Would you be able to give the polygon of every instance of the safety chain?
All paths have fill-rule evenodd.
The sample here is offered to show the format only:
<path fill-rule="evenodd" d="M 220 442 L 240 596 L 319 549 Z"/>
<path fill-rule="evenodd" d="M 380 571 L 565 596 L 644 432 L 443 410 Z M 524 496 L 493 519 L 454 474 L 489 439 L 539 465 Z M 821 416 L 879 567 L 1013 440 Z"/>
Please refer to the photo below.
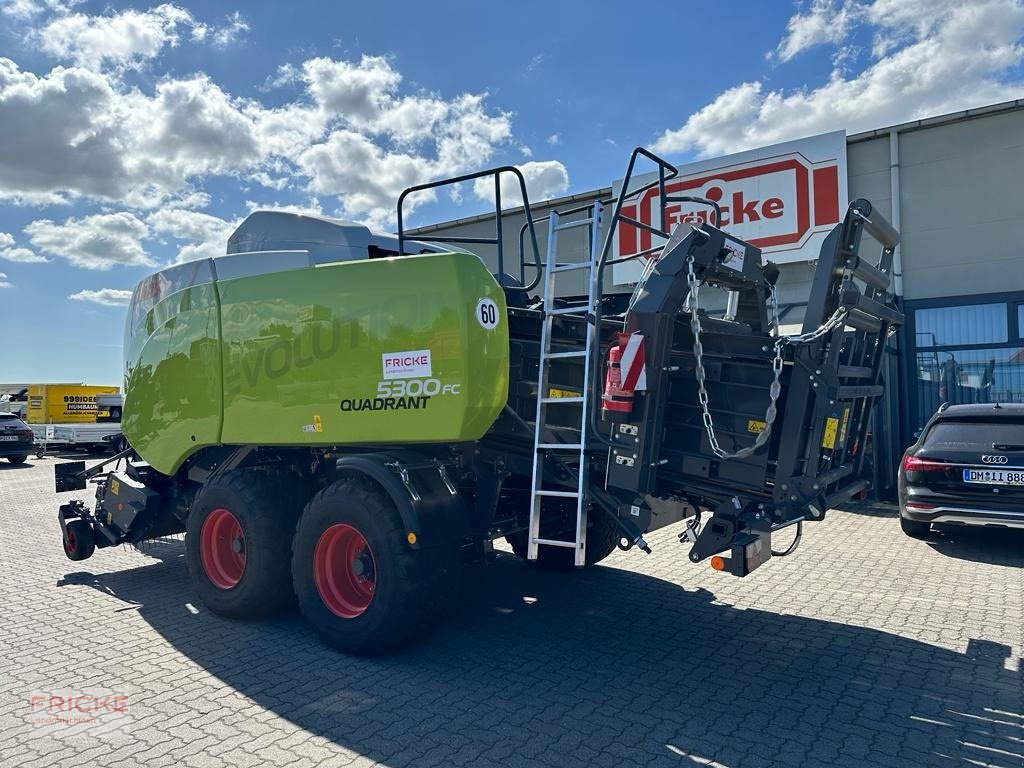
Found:
<path fill-rule="evenodd" d="M 742 459 L 750 456 L 768 441 L 777 413 L 777 400 L 781 391 L 780 380 L 784 364 L 783 350 L 786 344 L 806 343 L 820 338 L 844 323 L 848 312 L 840 306 L 827 321 L 814 331 L 792 336 L 779 335 L 778 311 L 774 285 L 770 291 L 775 322 L 774 356 L 772 362 L 773 379 L 769 387 L 769 401 L 764 420 L 766 426 L 757 436 L 753 444 L 731 453 L 721 448 L 718 442 L 709 405 L 708 393 L 705 385 L 706 375 L 703 363 L 702 331 L 699 313 L 699 286 L 694 269 L 694 260 L 692 256 L 687 261 L 689 294 L 688 301 L 691 314 L 690 326 L 694 338 L 693 349 L 695 360 L 695 375 L 698 385 L 698 394 L 704 426 L 713 452 L 721 459 Z"/>

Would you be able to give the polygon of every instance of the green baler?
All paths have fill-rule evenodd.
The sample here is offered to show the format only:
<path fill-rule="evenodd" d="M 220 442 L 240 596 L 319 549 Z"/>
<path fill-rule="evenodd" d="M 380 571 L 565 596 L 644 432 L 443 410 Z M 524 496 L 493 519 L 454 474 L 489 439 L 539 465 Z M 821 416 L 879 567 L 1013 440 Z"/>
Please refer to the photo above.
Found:
<path fill-rule="evenodd" d="M 666 195 L 664 183 L 676 170 L 642 148 L 633 152 L 619 199 L 549 214 L 547 259 L 542 264 L 531 209 L 525 205 L 533 262 L 521 256 L 520 273 L 535 276 L 527 286 L 504 273 L 500 201 L 496 213 L 497 275 L 461 246 L 482 238 L 449 238 L 448 244 L 410 241 L 403 231 L 403 201 L 411 192 L 503 174 L 514 175 L 527 201 L 522 174 L 507 167 L 410 188 L 398 201 L 398 237 L 347 223 L 280 212 L 254 212 L 233 233 L 225 255 L 170 267 L 143 280 L 133 294 L 126 323 L 123 431 L 133 447 L 88 472 L 80 461 L 56 466 L 58 492 L 97 484 L 95 505 L 75 500 L 61 506 L 58 516 L 67 557 L 80 561 L 102 547 L 185 532 L 185 556 L 196 591 L 210 610 L 236 618 L 265 615 L 297 598 L 304 614 L 327 641 L 350 653 L 386 652 L 417 636 L 456 594 L 462 565 L 494 558 L 492 542 L 504 536 L 522 558 L 550 568 L 591 566 L 618 548 L 650 551 L 645 533 L 678 522 L 691 559 L 743 577 L 773 557 L 772 534 L 824 518 L 827 509 L 863 490 L 864 447 L 872 406 L 884 391 L 882 372 L 887 337 L 903 320 L 886 295 L 897 234 L 865 200 L 857 200 L 824 242 L 800 337 L 781 338 L 772 309 L 778 271 L 757 249 L 713 225 L 720 217 L 715 201 Z M 623 213 L 624 205 L 650 187 L 631 188 L 633 167 L 641 157 L 656 163 L 661 209 L 684 202 L 715 209 L 696 224 L 680 224 L 649 252 L 611 258 L 616 227 L 639 225 Z M 605 269 L 622 258 L 651 259 L 633 295 L 605 294 Z M 590 257 L 577 263 L 559 260 L 557 234 L 575 226 L 587 231 Z M 697 287 L 715 284 L 731 294 L 724 318 L 700 310 Z M 589 276 L 587 296 L 561 296 L 554 283 L 563 271 Z M 858 255 L 865 231 L 883 245 L 877 263 Z"/>

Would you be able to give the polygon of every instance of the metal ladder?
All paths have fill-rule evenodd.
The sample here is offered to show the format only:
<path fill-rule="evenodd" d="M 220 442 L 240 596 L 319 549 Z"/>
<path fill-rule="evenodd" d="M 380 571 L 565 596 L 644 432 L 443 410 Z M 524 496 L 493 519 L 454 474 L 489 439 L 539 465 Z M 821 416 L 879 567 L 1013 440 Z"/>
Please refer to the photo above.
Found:
<path fill-rule="evenodd" d="M 550 215 L 548 243 L 544 275 L 543 312 L 538 382 L 531 492 L 531 506 L 527 558 L 536 561 L 540 545 L 571 548 L 575 551 L 575 566 L 585 566 L 586 549 L 587 505 L 586 495 L 587 463 L 586 457 L 591 349 L 598 339 L 595 326 L 588 316 L 584 347 L 578 350 L 555 352 L 551 350 L 552 324 L 555 316 L 581 313 L 587 316 L 593 311 L 595 298 L 593 276 L 600 250 L 600 234 L 603 206 L 597 201 L 589 218 L 560 223 L 558 213 L 553 211 Z M 545 498 L 576 499 L 575 537 L 571 540 L 548 539 L 540 537 L 542 505 Z M 581 396 L 572 397 L 551 397 L 549 389 L 551 360 L 577 358 L 584 360 L 584 383 Z M 544 487 L 544 456 L 547 451 L 577 454 L 579 465 L 576 491 L 548 489 Z M 572 443 L 556 443 L 544 442 L 547 431 L 547 407 L 552 404 L 580 406 L 579 441 Z M 589 261 L 558 264 L 556 259 L 558 234 L 561 230 L 589 226 Z M 555 278 L 558 273 L 584 270 L 588 287 L 587 303 L 555 308 Z"/>

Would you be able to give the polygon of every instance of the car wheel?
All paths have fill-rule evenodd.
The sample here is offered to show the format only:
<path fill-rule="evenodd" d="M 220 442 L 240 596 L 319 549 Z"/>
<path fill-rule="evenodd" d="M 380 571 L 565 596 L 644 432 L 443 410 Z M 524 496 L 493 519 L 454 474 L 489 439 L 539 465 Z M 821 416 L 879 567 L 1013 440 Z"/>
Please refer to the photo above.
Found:
<path fill-rule="evenodd" d="M 929 535 L 931 528 L 930 523 L 910 520 L 901 516 L 900 523 L 903 533 L 910 537 L 920 539 L 925 538 Z"/>
<path fill-rule="evenodd" d="M 23 455 L 10 456 L 6 457 L 11 464 L 19 465 L 26 462 L 28 457 L 28 453 Z"/>

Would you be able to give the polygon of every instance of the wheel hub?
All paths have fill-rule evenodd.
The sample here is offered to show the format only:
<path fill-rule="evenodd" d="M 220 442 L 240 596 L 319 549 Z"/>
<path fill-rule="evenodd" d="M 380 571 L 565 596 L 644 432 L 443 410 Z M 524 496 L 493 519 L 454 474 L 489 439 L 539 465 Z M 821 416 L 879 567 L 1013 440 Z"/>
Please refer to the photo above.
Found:
<path fill-rule="evenodd" d="M 228 509 L 218 508 L 209 513 L 200 530 L 200 553 L 203 569 L 210 582 L 219 589 L 231 589 L 241 581 L 246 565 L 245 541 L 240 522 Z"/>
<path fill-rule="evenodd" d="M 321 600 L 330 611 L 341 618 L 352 619 L 364 613 L 372 602 L 376 585 L 375 562 L 369 544 L 359 530 L 348 524 L 333 524 L 322 533 L 315 547 L 313 569 L 315 583 Z"/>

